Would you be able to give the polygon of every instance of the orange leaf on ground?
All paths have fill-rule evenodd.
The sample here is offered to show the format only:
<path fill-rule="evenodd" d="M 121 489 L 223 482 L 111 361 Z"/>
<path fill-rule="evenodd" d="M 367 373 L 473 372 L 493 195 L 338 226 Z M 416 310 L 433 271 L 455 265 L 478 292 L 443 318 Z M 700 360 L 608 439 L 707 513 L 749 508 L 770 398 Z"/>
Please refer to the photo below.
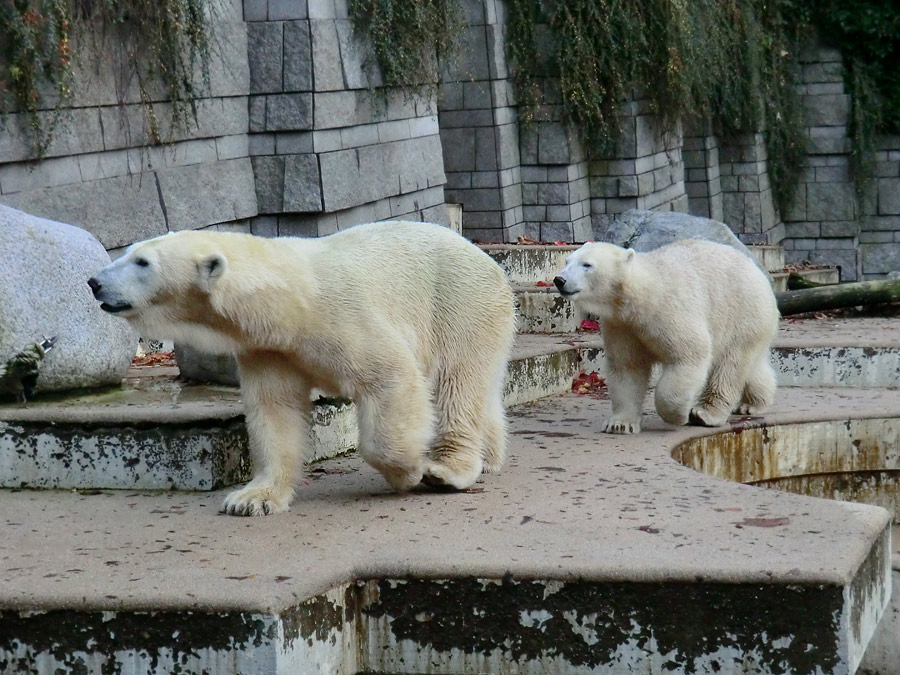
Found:
<path fill-rule="evenodd" d="M 175 358 L 171 352 L 155 352 L 143 354 L 134 358 L 132 362 L 132 366 L 176 366 Z"/>
<path fill-rule="evenodd" d="M 578 395 L 587 395 L 597 399 L 604 400 L 608 399 L 608 391 L 606 386 L 605 379 L 601 377 L 595 372 L 587 373 L 581 372 L 573 379 L 572 388 L 572 392 Z"/>
<path fill-rule="evenodd" d="M 599 331 L 600 327 L 597 321 L 589 320 L 583 320 L 581 323 L 581 330 L 588 331 Z"/>

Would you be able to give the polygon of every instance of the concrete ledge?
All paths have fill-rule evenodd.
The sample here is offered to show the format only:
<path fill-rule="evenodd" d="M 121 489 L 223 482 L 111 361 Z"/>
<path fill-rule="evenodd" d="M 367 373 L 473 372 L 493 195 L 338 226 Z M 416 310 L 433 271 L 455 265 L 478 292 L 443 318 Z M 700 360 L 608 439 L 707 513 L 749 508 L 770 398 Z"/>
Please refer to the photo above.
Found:
<path fill-rule="evenodd" d="M 47 397 L 35 400 L 25 409 L 15 403 L 0 405 L 0 487 L 95 489 L 99 488 L 209 490 L 249 480 L 251 474 L 248 442 L 239 390 L 233 387 L 180 382 L 177 368 L 132 368 L 122 388 L 62 397 Z M 509 365 L 506 398 L 509 406 L 568 391 L 574 376 L 583 367 L 580 359 L 581 347 L 600 348 L 595 338 L 523 336 Z M 355 405 L 348 401 L 315 397 L 306 455 L 307 463 L 343 454 L 358 447 L 358 433 Z"/>
<path fill-rule="evenodd" d="M 551 396 L 512 410 L 510 460 L 503 470 L 465 493 L 391 493 L 378 474 L 355 457 L 331 459 L 312 472 L 287 515 L 242 520 L 216 515 L 222 493 L 60 492 L 0 492 L 5 534 L 0 547 L 5 582 L 0 589 L 2 659 L 40 672 L 119 663 L 121 672 L 151 672 L 151 664 L 176 663 L 190 671 L 216 666 L 216 672 L 393 673 L 570 672 L 592 668 L 621 671 L 701 673 L 794 672 L 853 673 L 889 595 L 888 515 L 883 509 L 758 489 L 709 477 L 677 464 L 670 456 L 673 447 L 710 430 L 668 427 L 648 410 L 642 435 L 612 436 L 599 432 L 610 405 L 602 396 Z M 900 391 L 857 391 L 851 399 L 830 390 L 782 390 L 773 413 L 751 426 L 872 416 L 900 419 Z"/>

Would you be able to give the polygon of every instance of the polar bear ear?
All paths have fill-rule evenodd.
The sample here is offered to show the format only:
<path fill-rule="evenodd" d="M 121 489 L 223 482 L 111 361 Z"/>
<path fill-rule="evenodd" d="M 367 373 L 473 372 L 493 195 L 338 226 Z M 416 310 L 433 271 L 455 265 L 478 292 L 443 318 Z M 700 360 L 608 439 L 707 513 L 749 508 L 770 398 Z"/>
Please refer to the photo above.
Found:
<path fill-rule="evenodd" d="M 636 253 L 634 249 L 630 248 L 629 248 L 625 250 L 624 262 L 627 262 L 625 263 L 631 262 L 634 258 Z"/>
<path fill-rule="evenodd" d="M 212 253 L 199 258 L 196 263 L 197 267 L 199 285 L 205 290 L 209 291 L 215 282 L 223 275 L 227 268 L 227 259 L 220 253 Z"/>

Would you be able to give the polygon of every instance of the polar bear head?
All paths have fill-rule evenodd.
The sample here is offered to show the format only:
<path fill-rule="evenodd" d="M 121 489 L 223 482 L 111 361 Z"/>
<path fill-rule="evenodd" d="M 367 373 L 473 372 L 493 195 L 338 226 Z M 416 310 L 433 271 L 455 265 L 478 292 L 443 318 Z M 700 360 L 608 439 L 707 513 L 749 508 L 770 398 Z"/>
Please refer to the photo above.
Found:
<path fill-rule="evenodd" d="M 565 266 L 554 279 L 554 283 L 561 294 L 590 312 L 602 316 L 606 313 L 603 309 L 610 306 L 619 297 L 622 283 L 628 276 L 635 254 L 634 249 L 626 249 L 607 243 L 587 243 L 567 257 Z"/>
<path fill-rule="evenodd" d="M 226 287 L 234 285 L 229 260 L 235 249 L 235 243 L 226 234 L 188 231 L 168 234 L 132 245 L 124 255 L 103 269 L 87 282 L 103 310 L 126 319 L 143 335 L 185 341 L 207 350 L 217 352 L 234 350 L 234 333 L 220 299 L 228 295 L 233 302 L 236 293 Z"/>

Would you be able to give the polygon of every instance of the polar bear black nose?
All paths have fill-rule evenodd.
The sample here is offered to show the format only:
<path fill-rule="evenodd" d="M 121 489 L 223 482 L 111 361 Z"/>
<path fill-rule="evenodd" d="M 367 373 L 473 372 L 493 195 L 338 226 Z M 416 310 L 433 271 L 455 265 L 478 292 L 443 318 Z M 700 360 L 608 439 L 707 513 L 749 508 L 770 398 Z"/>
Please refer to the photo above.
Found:
<path fill-rule="evenodd" d="M 553 281 L 557 289 L 562 290 L 566 283 L 566 279 L 560 276 L 556 276 Z"/>
<path fill-rule="evenodd" d="M 101 289 L 101 285 L 96 279 L 92 277 L 87 282 L 93 293 L 95 297 Z"/>

